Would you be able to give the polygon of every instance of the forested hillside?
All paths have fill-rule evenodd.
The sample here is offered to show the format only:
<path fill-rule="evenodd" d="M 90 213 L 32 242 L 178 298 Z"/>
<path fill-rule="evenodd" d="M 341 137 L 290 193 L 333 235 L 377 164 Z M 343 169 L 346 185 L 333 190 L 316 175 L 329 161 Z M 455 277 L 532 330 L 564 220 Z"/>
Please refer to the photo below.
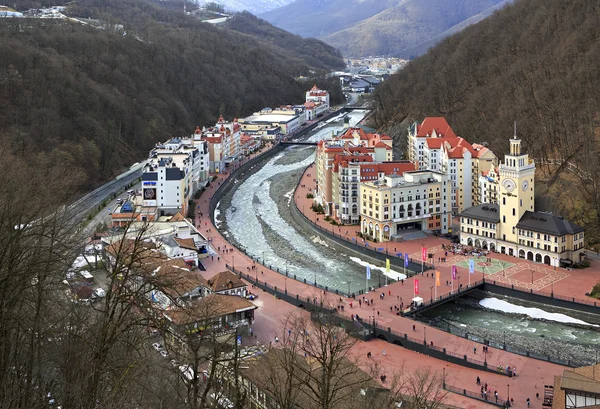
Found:
<path fill-rule="evenodd" d="M 330 47 L 320 43 L 298 41 L 293 46 L 301 47 L 306 58 L 290 56 L 295 52 L 251 36 L 197 21 L 192 17 L 158 7 L 146 0 L 83 0 L 68 7 L 67 15 L 101 20 L 105 29 L 63 20 L 13 19 L 0 21 L 0 82 L 0 136 L 9 141 L 13 152 L 24 158 L 39 154 L 50 162 L 68 163 L 74 171 L 82 169 L 87 176 L 80 188 L 89 188 L 143 157 L 154 143 L 175 136 L 189 133 L 195 126 L 214 123 L 219 114 L 231 117 L 245 116 L 264 106 L 301 102 L 307 85 L 293 80 L 298 75 L 309 75 L 310 71 L 339 67 L 341 60 Z"/>
<path fill-rule="evenodd" d="M 374 117 L 377 127 L 394 131 L 400 141 L 406 137 L 406 126 L 409 122 L 436 115 L 446 116 L 457 133 L 473 142 L 487 142 L 500 157 L 506 152 L 514 121 L 518 122 L 518 132 L 531 156 L 538 159 L 549 158 L 569 161 L 585 172 L 584 177 L 561 171 L 565 168 L 537 166 L 549 176 L 548 190 L 556 200 L 546 210 L 554 210 L 587 227 L 586 239 L 593 245 L 600 242 L 600 190 L 595 188 L 595 182 L 600 176 L 599 154 L 600 44 L 600 3 L 593 0 L 520 0 L 491 17 L 445 40 L 425 55 L 411 62 L 405 69 L 382 84 L 374 95 L 376 110 Z"/>
<path fill-rule="evenodd" d="M 247 12 L 243 12 L 236 14 L 225 23 L 226 27 L 232 30 L 249 35 L 266 43 L 275 46 L 283 51 L 290 60 L 297 59 L 300 64 L 304 63 L 316 68 L 324 69 L 337 68 L 341 69 L 345 66 L 341 54 L 333 47 L 313 38 L 304 39 L 298 35 L 292 34 L 282 29 L 278 28 L 263 20 Z"/>

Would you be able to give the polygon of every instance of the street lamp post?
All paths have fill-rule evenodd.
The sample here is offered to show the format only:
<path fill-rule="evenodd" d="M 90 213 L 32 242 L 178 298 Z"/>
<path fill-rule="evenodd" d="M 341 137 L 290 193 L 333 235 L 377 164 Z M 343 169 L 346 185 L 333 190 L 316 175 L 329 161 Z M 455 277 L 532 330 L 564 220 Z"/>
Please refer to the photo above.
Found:
<path fill-rule="evenodd" d="M 426 331 L 427 327 L 424 327 L 424 341 L 425 345 L 427 343 L 426 338 Z"/>
<path fill-rule="evenodd" d="M 432 304 L 433 300 L 433 286 L 430 286 L 430 301 Z"/>
<path fill-rule="evenodd" d="M 348 296 L 350 297 L 351 292 L 350 291 L 350 287 L 351 281 L 348 281 Z"/>
<path fill-rule="evenodd" d="M 265 253 L 263 249 L 262 254 L 262 263 L 264 266 L 265 262 L 265 257 L 264 253 Z"/>
<path fill-rule="evenodd" d="M 511 385 L 507 384 L 507 402 L 510 402 L 510 386 Z"/>
<path fill-rule="evenodd" d="M 235 260 L 233 254 L 232 256 L 232 266 L 235 273 Z"/>
<path fill-rule="evenodd" d="M 285 289 L 285 293 L 287 296 L 287 273 L 285 277 L 284 276 Z"/>
<path fill-rule="evenodd" d="M 531 271 L 531 283 L 533 286 L 534 280 L 534 274 L 533 270 L 529 270 Z"/>

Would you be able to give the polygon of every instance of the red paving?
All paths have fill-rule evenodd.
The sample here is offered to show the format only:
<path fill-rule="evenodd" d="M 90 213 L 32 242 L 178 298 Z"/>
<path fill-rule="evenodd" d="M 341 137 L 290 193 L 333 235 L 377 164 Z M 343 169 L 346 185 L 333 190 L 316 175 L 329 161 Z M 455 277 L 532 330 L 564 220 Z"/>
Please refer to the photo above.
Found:
<path fill-rule="evenodd" d="M 499 365 L 517 367 L 517 378 L 465 368 L 413 352 L 380 340 L 373 340 L 368 342 L 359 342 L 355 347 L 357 356 L 366 356 L 366 351 L 371 351 L 389 378 L 399 367 L 412 368 L 431 366 L 436 372 L 446 368 L 446 380 L 449 385 L 473 391 L 479 390 L 475 382 L 477 376 L 490 385 L 492 392 L 497 389 L 502 398 L 509 384 L 511 397 L 515 398 L 516 407 L 525 407 L 526 397 L 532 398 L 532 408 L 541 408 L 541 401 L 535 401 L 535 392 L 543 393 L 543 384 L 552 384 L 554 375 L 562 373 L 563 367 L 553 364 L 508 353 L 490 347 L 485 359 L 493 368 Z M 395 315 L 389 308 L 400 304 L 400 298 L 405 304 L 413 298 L 413 278 L 408 278 L 404 284 L 398 282 L 369 294 L 374 300 L 372 306 L 359 308 L 355 299 L 351 308 L 350 299 L 342 298 L 345 315 L 357 314 L 366 320 L 375 314 L 378 324 L 417 339 L 425 338 L 436 346 L 483 361 L 484 357 L 479 344 L 418 323 L 415 331 L 411 330 L 415 321 Z M 327 305 L 335 307 L 340 303 L 339 297 L 286 277 L 252 262 L 250 258 L 230 246 L 213 225 L 208 214 L 209 199 L 227 174 L 220 174 L 197 202 L 196 224 L 202 233 L 212 240 L 212 249 L 222 248 L 218 255 L 202 260 L 208 271 L 202 273 L 207 277 L 225 269 L 225 264 L 234 265 L 239 270 L 258 276 L 259 280 L 303 297 L 324 299 Z M 516 264 L 510 268 L 487 276 L 501 282 L 516 283 L 521 287 L 531 286 L 531 269 L 534 269 L 534 288 L 549 291 L 552 282 L 561 284 L 554 287 L 555 293 L 580 298 L 599 280 L 598 261 L 593 261 L 590 269 L 569 271 L 536 264 L 504 255 L 494 254 L 490 257 Z M 253 327 L 259 342 L 271 341 L 278 332 L 284 319 L 293 312 L 301 310 L 260 290 L 253 290 L 260 295 L 255 302 L 259 307 Z M 429 237 L 418 242 L 388 243 L 388 249 L 409 253 L 415 259 L 420 257 L 421 242 L 435 254 L 434 260 L 444 255 L 440 245 L 450 243 L 443 238 Z M 302 182 L 308 186 L 297 190 L 296 198 L 300 210 L 304 206 L 307 216 L 316 219 L 310 208 L 310 200 L 305 198 L 312 179 L 305 176 Z M 445 286 L 445 281 L 451 279 L 450 261 L 454 261 L 448 254 L 448 262 L 435 266 L 441 273 L 441 287 L 437 287 L 438 295 L 448 293 L 452 287 Z M 480 408 L 488 405 L 454 394 L 449 394 L 448 403 L 463 408 Z M 430 296 L 433 277 L 419 276 L 420 294 L 425 300 Z M 351 239 L 358 226 L 344 226 L 338 229 L 323 220 L 320 214 L 320 226 L 333 228 Z M 467 284 L 468 269 L 459 267 L 460 283 Z M 477 271 L 471 277 L 473 281 L 480 280 L 484 274 Z M 387 293 L 383 301 L 378 297 L 381 292 Z M 387 352 L 385 357 L 380 353 L 384 348 Z M 257 270 L 248 270 L 254 264 Z M 473 347 L 477 347 L 477 353 L 473 354 Z M 307 174 L 311 173 L 312 168 L 308 167 Z"/>

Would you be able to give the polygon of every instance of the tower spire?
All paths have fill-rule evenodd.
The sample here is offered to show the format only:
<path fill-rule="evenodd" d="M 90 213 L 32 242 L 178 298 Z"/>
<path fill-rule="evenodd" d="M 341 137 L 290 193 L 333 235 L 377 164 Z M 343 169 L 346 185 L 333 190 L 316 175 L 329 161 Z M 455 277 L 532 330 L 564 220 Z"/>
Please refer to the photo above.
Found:
<path fill-rule="evenodd" d="M 518 122 L 514 121 L 514 139 L 517 139 L 517 123 Z"/>

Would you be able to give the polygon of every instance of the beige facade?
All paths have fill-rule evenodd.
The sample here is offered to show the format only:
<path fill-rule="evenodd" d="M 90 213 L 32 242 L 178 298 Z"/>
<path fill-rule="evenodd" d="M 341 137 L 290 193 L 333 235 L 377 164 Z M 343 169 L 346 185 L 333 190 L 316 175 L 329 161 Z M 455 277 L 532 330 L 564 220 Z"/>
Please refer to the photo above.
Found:
<path fill-rule="evenodd" d="M 451 226 L 450 190 L 447 175 L 439 172 L 427 171 L 405 172 L 402 176 L 394 175 L 387 175 L 373 182 L 363 182 L 360 186 L 360 198 L 361 232 L 365 235 L 374 238 L 378 241 L 388 241 L 406 231 L 414 230 L 429 231 L 435 230 L 446 234 Z"/>
<path fill-rule="evenodd" d="M 490 200 L 479 205 L 464 210 L 461 214 L 461 226 L 460 239 L 462 244 L 496 251 L 517 257 L 559 267 L 560 263 L 579 262 L 583 256 L 584 240 L 584 229 L 557 216 L 547 213 L 534 211 L 535 162 L 527 155 L 521 152 L 521 141 L 515 136 L 510 141 L 510 153 L 506 155 L 503 163 L 499 166 L 497 177 L 493 168 L 487 173 L 493 176 L 479 181 L 483 187 L 482 200 Z"/>
<path fill-rule="evenodd" d="M 497 158 L 492 151 L 482 145 L 476 144 L 471 144 L 464 139 L 457 136 L 444 118 L 440 117 L 428 117 L 421 124 L 415 123 L 408 129 L 408 157 L 411 162 L 415 163 L 420 170 L 431 170 L 446 173 L 451 181 L 452 189 L 452 207 L 455 214 L 478 203 L 481 195 L 479 185 L 479 173 L 488 171 L 497 165 Z"/>

